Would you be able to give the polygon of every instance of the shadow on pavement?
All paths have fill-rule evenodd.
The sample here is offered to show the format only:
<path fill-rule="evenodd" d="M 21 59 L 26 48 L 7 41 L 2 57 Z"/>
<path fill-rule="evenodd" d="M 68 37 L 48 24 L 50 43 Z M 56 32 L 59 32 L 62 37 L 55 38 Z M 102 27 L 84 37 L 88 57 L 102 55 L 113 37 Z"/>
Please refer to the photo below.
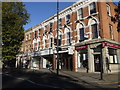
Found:
<path fill-rule="evenodd" d="M 69 88 L 69 89 L 72 88 L 82 88 L 86 89 L 85 87 L 79 84 L 75 83 L 76 82 L 78 81 L 68 76 L 60 75 L 56 75 L 54 72 L 50 71 L 47 72 L 46 70 L 46 72 L 42 71 L 33 71 L 31 70 L 29 71 L 25 69 L 10 69 L 5 71 L 3 69 L 3 73 L 7 73 L 7 74 L 11 75 L 11 77 L 9 76 L 4 76 L 3 74 L 2 81 L 2 85 L 3 89 L 8 88 L 57 88 L 63 90 Z"/>

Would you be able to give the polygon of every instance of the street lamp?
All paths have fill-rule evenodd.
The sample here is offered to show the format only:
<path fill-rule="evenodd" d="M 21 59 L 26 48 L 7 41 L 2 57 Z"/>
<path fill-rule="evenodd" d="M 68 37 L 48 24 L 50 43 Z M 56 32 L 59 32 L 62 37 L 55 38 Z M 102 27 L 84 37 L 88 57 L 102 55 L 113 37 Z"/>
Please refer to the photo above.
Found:
<path fill-rule="evenodd" d="M 58 47 L 59 49 L 58 45 L 59 39 L 58 41 L 58 36 L 59 24 L 58 25 L 59 21 L 59 0 L 57 0 L 57 75 L 59 75 L 59 56 L 58 51 L 59 53 Z"/>

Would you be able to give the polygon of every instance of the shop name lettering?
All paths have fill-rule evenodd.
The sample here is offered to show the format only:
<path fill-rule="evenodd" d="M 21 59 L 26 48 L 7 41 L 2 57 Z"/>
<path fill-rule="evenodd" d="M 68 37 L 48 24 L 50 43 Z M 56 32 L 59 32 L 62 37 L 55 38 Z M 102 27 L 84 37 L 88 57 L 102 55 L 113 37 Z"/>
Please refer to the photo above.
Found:
<path fill-rule="evenodd" d="M 82 46 L 80 47 L 75 47 L 76 50 L 83 49 L 89 48 L 87 47 L 89 46 Z"/>
<path fill-rule="evenodd" d="M 103 42 L 102 45 L 102 47 L 109 46 L 109 47 L 120 48 L 120 46 L 114 44 L 106 43 L 108 42 Z"/>

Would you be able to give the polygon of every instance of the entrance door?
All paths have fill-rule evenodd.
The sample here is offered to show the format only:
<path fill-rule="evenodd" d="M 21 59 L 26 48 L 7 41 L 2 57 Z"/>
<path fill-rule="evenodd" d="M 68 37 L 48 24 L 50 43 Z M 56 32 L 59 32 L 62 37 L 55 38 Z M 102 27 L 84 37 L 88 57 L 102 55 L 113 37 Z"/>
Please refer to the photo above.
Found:
<path fill-rule="evenodd" d="M 95 72 L 100 72 L 101 70 L 100 59 L 101 59 L 100 54 L 96 54 L 98 55 L 94 55 L 94 60 L 95 68 Z"/>

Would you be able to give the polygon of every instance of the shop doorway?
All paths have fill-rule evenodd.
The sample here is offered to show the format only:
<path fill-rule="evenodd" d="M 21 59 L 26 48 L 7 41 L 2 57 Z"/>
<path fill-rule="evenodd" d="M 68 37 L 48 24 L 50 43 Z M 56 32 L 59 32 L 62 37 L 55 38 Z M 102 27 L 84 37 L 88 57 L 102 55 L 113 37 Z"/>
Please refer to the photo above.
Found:
<path fill-rule="evenodd" d="M 96 54 L 95 56 L 94 54 L 94 60 L 95 72 L 101 72 L 101 63 L 100 65 L 101 55 L 100 54 Z"/>

